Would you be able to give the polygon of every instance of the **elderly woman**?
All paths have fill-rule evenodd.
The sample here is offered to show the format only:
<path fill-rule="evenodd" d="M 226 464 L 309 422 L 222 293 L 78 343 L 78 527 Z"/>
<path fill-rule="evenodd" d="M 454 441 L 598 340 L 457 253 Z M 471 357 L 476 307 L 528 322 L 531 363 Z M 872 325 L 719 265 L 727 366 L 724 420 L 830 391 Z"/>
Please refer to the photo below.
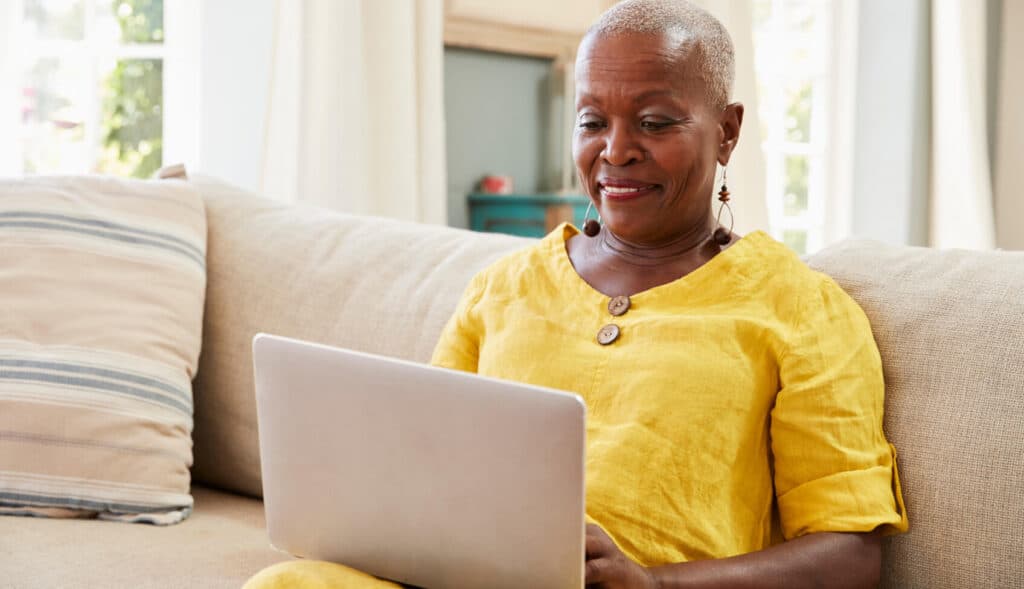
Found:
<path fill-rule="evenodd" d="M 587 222 L 584 234 L 566 224 L 530 248 L 503 259 L 474 277 L 434 352 L 435 365 L 577 392 L 588 404 L 586 583 L 604 587 L 870 587 L 880 576 L 880 535 L 907 530 L 892 448 L 882 434 L 883 381 L 879 355 L 865 314 L 832 280 L 807 268 L 793 253 L 760 231 L 741 238 L 720 225 L 712 200 L 717 165 L 727 165 L 739 138 L 744 108 L 729 101 L 734 69 L 732 42 L 721 24 L 706 12 L 684 1 L 628 0 L 609 10 L 586 34 L 577 56 L 574 156 L 579 178 L 603 223 Z M 252 580 L 255 587 L 300 580 L 314 586 L 351 586 L 354 573 L 335 564 L 278 565 Z M 384 583 L 364 577 L 368 587 Z"/>

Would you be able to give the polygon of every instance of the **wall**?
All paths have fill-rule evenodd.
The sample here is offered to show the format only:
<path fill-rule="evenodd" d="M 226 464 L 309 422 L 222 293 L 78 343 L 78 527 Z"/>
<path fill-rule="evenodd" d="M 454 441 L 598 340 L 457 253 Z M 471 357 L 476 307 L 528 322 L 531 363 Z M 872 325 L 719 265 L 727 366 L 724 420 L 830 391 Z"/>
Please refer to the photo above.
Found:
<path fill-rule="evenodd" d="M 448 174 L 448 204 L 449 226 L 468 228 L 467 194 L 474 190 L 479 179 L 486 174 L 512 175 L 516 192 L 527 193 L 550 188 L 550 161 L 554 157 L 549 146 L 548 129 L 562 122 L 551 120 L 551 64 L 550 60 L 447 47 L 444 58 L 447 168 Z"/>
<path fill-rule="evenodd" d="M 266 104 L 268 94 L 273 32 L 273 0 L 217 0 L 202 3 L 201 32 L 200 118 L 200 170 L 245 188 L 255 190 L 259 189 Z"/>

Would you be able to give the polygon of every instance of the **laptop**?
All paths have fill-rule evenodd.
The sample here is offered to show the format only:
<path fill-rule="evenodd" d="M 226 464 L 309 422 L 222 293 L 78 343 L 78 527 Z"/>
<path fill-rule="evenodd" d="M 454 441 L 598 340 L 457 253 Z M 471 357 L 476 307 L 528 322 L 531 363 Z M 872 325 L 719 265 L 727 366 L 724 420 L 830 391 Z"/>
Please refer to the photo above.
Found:
<path fill-rule="evenodd" d="M 584 587 L 584 485 L 585 407 L 581 398 L 568 393 L 259 333 L 253 340 L 255 383 L 265 508 L 271 544 L 295 556 L 341 563 L 375 576 L 430 589 Z"/>

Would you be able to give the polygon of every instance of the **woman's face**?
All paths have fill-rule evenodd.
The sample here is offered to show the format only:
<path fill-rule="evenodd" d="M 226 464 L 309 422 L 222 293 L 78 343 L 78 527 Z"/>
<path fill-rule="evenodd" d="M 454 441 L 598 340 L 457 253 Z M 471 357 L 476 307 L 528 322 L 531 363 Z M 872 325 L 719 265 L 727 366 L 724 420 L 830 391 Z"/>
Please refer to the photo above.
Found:
<path fill-rule="evenodd" d="M 708 103 L 704 83 L 684 50 L 670 39 L 652 35 L 622 34 L 589 38 L 582 46 L 576 69 L 576 117 L 573 144 L 573 155 L 582 186 L 594 202 L 605 225 L 620 238 L 633 243 L 651 245 L 671 243 L 687 233 L 708 230 L 717 161 L 726 162 L 738 135 L 743 106 L 733 105 L 724 111 Z"/>

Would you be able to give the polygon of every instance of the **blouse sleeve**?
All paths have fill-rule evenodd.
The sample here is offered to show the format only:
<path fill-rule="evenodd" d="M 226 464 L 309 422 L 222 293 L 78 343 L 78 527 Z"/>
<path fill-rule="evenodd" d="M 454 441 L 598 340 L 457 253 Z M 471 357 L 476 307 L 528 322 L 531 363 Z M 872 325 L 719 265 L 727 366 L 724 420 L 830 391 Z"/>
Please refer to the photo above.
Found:
<path fill-rule="evenodd" d="M 867 318 L 858 305 L 832 280 L 823 276 L 820 288 L 802 303 L 789 347 L 780 358 L 780 387 L 771 416 L 771 435 L 776 493 L 783 534 L 787 540 L 814 532 L 865 532 L 879 529 L 887 534 L 906 531 L 908 527 L 895 460 L 895 450 L 887 441 L 882 430 L 884 385 L 880 356 Z"/>
<path fill-rule="evenodd" d="M 478 371 L 479 347 L 482 336 L 481 324 L 474 312 L 476 306 L 483 294 L 485 282 L 484 276 L 481 272 L 473 278 L 462 295 L 454 313 L 447 323 L 433 352 L 431 364 L 440 367 L 476 373 Z"/>

